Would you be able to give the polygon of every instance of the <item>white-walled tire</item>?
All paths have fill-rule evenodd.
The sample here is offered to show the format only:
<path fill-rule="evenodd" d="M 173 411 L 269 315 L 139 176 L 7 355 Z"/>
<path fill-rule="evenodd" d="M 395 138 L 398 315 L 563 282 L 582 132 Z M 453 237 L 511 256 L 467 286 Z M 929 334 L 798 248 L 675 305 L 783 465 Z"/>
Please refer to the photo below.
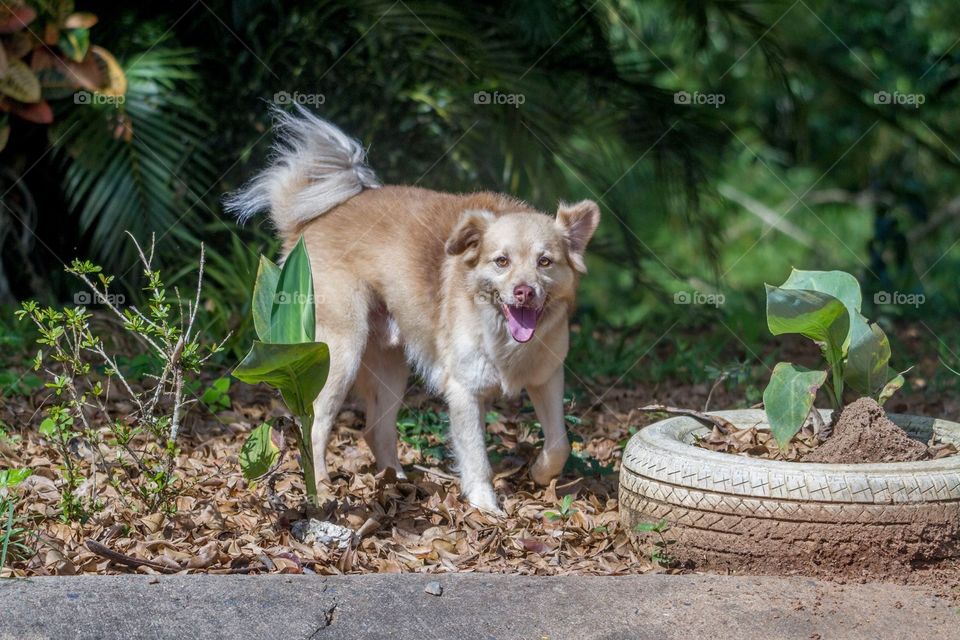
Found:
<path fill-rule="evenodd" d="M 625 449 L 620 476 L 620 505 L 622 522 L 632 529 L 637 523 L 666 520 L 672 531 L 666 536 L 677 541 L 675 554 L 681 560 L 716 568 L 769 568 L 772 563 L 786 570 L 829 564 L 863 567 L 867 573 L 885 573 L 890 563 L 913 566 L 957 556 L 960 527 L 960 456 L 908 463 L 830 464 L 775 461 L 717 452 L 692 446 L 696 435 L 705 435 L 709 430 L 692 418 L 676 417 L 650 425 L 633 436 Z M 960 423 L 914 416 L 890 415 L 891 419 L 907 431 L 925 440 L 934 432 L 940 440 L 960 444 Z M 744 410 L 715 412 L 739 426 L 767 426 L 764 411 Z"/>

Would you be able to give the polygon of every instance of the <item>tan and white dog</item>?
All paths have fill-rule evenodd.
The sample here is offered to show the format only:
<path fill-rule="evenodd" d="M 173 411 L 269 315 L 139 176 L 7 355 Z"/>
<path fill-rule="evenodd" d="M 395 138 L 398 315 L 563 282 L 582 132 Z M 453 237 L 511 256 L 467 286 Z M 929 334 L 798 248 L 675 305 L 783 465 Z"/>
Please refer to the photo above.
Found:
<path fill-rule="evenodd" d="M 570 450 L 563 419 L 563 364 L 568 348 L 568 321 L 580 272 L 585 272 L 583 253 L 599 222 L 599 209 L 592 200 L 561 206 L 553 218 L 512 197 L 488 192 L 458 195 L 405 186 L 382 186 L 366 163 L 363 146 L 329 123 L 300 108 L 297 114 L 277 113 L 279 136 L 271 165 L 226 202 L 241 220 L 266 209 L 282 240 L 284 256 L 303 234 L 312 264 L 317 302 L 317 339 L 330 345 L 331 362 L 328 381 L 315 403 L 313 447 L 318 482 L 329 480 L 324 455 L 335 418 L 351 388 L 366 402 L 365 439 L 375 455 L 378 469 L 392 467 L 402 476 L 397 447 L 396 419 L 412 365 L 433 391 L 442 394 L 450 407 L 450 437 L 459 468 L 462 494 L 477 508 L 500 513 L 484 442 L 485 403 L 495 395 L 516 395 L 526 388 L 542 426 L 546 442 L 532 469 L 533 480 L 544 485 L 561 472 Z"/>

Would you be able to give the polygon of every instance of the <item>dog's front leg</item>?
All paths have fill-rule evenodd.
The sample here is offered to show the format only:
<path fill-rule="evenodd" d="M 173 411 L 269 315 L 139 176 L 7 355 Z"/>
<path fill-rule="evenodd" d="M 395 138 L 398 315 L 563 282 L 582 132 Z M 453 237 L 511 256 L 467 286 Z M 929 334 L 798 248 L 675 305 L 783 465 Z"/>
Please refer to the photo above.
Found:
<path fill-rule="evenodd" d="M 531 470 L 531 476 L 537 484 L 546 485 L 561 473 L 571 450 L 566 431 L 563 414 L 563 387 L 564 375 L 563 368 L 561 365 L 542 386 L 529 386 L 527 390 L 533 404 L 543 432 L 545 441 L 543 448 Z"/>
<path fill-rule="evenodd" d="M 491 481 L 492 473 L 485 446 L 484 433 L 483 399 L 457 382 L 449 382 L 446 395 L 450 413 L 450 428 L 454 452 L 459 469 L 462 494 L 474 507 L 503 516 Z"/>

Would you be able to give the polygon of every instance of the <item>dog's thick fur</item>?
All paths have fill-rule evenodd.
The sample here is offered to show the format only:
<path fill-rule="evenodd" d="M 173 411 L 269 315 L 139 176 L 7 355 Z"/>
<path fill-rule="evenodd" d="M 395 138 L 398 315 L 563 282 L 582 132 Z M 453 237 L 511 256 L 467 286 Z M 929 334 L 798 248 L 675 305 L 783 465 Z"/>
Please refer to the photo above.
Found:
<path fill-rule="evenodd" d="M 315 403 L 313 446 L 318 482 L 328 479 L 324 454 L 333 423 L 349 391 L 354 388 L 366 402 L 365 438 L 375 454 L 378 468 L 392 467 L 402 475 L 397 449 L 396 419 L 411 366 L 449 403 L 452 445 L 459 467 L 463 495 L 476 507 L 499 513 L 484 443 L 485 402 L 496 394 L 514 395 L 526 388 L 544 431 L 545 445 L 532 469 L 533 479 L 543 484 L 559 474 L 570 452 L 563 419 L 563 363 L 568 347 L 568 322 L 579 274 L 585 271 L 582 254 L 599 221 L 599 208 L 591 200 L 560 207 L 554 219 L 511 197 L 493 193 L 455 195 L 411 187 L 382 186 L 365 162 L 363 147 L 329 123 L 301 109 L 296 115 L 278 113 L 280 133 L 272 164 L 226 203 L 242 218 L 267 208 L 288 253 L 303 234 L 312 264 L 317 302 L 317 339 L 329 343 L 331 359 L 328 381 Z"/>

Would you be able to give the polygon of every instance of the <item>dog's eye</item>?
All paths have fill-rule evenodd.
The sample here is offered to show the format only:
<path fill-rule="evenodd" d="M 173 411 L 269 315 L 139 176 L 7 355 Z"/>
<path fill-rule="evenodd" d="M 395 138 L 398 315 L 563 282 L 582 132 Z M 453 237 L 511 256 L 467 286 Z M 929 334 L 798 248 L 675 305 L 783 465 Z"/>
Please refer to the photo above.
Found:
<path fill-rule="evenodd" d="M 509 264 L 509 259 L 504 256 L 500 256 L 495 258 L 494 262 L 498 267 L 503 268 L 507 267 Z"/>
<path fill-rule="evenodd" d="M 545 256 L 539 258 L 538 263 L 539 267 L 549 267 L 552 263 L 553 261 L 549 258 Z"/>

